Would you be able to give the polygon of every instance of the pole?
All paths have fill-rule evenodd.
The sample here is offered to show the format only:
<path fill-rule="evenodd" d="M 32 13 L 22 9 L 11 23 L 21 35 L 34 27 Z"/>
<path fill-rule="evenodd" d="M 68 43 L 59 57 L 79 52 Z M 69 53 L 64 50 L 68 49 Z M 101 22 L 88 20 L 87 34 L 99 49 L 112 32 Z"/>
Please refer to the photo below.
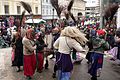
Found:
<path fill-rule="evenodd" d="M 53 21 L 54 19 L 54 7 L 53 9 Z"/>
<path fill-rule="evenodd" d="M 103 5 L 103 0 L 100 0 L 100 29 L 104 28 L 103 27 L 103 7 L 104 3 Z"/>
<path fill-rule="evenodd" d="M 52 28 L 54 28 L 54 8 L 51 10 L 53 10 L 52 21 Z"/>
<path fill-rule="evenodd" d="M 42 11 L 43 7 L 42 1 L 43 2 L 42 0 L 41 1 L 41 5 L 40 3 L 41 7 L 41 18 L 43 18 L 42 12 L 44 11 Z"/>

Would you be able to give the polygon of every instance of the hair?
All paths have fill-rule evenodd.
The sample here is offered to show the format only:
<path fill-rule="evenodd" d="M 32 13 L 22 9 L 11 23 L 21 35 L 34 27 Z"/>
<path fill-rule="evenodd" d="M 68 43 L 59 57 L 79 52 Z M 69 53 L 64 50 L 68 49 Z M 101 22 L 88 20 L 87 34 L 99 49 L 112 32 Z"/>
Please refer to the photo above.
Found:
<path fill-rule="evenodd" d="M 65 36 L 70 37 L 74 39 L 78 42 L 83 45 L 88 41 L 86 37 L 85 38 L 85 34 L 79 31 L 80 30 L 75 27 L 73 27 L 67 26 L 69 27 L 65 27 L 64 30 L 61 31 L 61 36 Z"/>

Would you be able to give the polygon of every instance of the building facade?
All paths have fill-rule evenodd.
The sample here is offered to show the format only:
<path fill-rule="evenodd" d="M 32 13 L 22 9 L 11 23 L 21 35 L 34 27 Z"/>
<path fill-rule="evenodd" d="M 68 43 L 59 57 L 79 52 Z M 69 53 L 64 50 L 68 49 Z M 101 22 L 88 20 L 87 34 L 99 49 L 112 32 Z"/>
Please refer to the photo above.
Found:
<path fill-rule="evenodd" d="M 42 0 L 42 18 L 45 19 L 54 19 L 52 18 L 57 19 L 58 19 L 58 17 L 56 11 L 52 6 L 50 2 L 50 0 Z M 84 15 L 85 15 L 85 3 L 87 3 L 83 0 L 75 0 L 71 11 L 75 17 L 76 15 L 77 17 L 77 13 L 80 12 Z M 65 15 L 61 14 L 62 15 L 61 18 L 64 18 L 64 16 Z M 64 2 L 66 0 L 63 0 L 63 4 Z M 69 1 L 71 0 L 67 0 Z"/>
<path fill-rule="evenodd" d="M 57 15 L 56 11 L 55 10 L 52 6 L 50 0 L 42 0 L 42 18 L 45 19 L 53 19 L 54 17 L 54 19 L 58 18 Z"/>
<path fill-rule="evenodd" d="M 22 1 L 26 2 L 30 4 L 34 15 L 37 16 L 41 16 L 41 0 L 0 0 L 0 15 L 11 16 L 9 15 L 17 16 L 22 14 L 22 12 L 24 9 L 20 3 L 20 1 Z M 26 15 L 29 15 L 27 12 Z"/>
<path fill-rule="evenodd" d="M 86 9 L 85 13 L 86 17 L 87 15 L 92 16 L 99 16 L 100 14 L 100 0 L 85 0 L 86 2 Z"/>
<path fill-rule="evenodd" d="M 73 5 L 72 12 L 74 16 L 78 16 L 77 15 L 80 11 L 83 15 L 84 17 L 85 15 L 85 6 L 86 2 L 83 0 L 75 0 L 75 1 Z"/>

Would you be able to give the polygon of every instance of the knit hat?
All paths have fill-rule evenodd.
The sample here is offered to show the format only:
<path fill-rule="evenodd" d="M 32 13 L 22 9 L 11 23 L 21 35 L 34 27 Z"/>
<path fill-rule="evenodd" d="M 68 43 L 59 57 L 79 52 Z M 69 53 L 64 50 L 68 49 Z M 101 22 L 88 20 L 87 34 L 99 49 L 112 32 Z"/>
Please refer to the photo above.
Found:
<path fill-rule="evenodd" d="M 105 32 L 102 28 L 101 30 L 97 30 L 98 37 L 99 36 L 104 36 L 105 34 Z"/>

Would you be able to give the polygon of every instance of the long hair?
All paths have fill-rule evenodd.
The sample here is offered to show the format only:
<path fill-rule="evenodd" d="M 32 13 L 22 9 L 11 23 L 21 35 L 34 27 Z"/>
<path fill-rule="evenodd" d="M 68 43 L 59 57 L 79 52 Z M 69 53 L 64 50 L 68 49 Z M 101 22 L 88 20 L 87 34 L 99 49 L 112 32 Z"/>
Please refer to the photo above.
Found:
<path fill-rule="evenodd" d="M 66 36 L 74 39 L 78 42 L 83 45 L 88 41 L 86 37 L 85 38 L 85 34 L 79 31 L 80 30 L 75 27 L 73 27 L 67 26 L 69 27 L 65 27 L 64 30 L 61 31 L 61 36 Z"/>

